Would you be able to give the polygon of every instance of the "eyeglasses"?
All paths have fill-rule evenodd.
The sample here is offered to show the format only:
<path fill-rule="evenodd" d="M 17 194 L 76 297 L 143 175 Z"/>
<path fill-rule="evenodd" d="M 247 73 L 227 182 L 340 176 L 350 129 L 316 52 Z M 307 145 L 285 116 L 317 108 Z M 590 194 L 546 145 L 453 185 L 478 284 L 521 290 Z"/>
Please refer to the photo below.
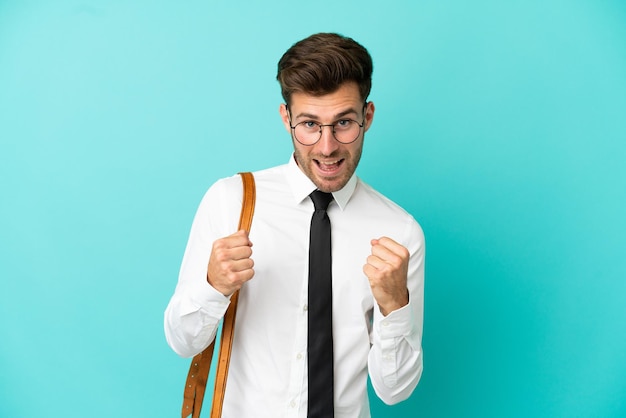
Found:
<path fill-rule="evenodd" d="M 331 127 L 334 138 L 339 142 L 343 144 L 349 144 L 357 140 L 364 125 L 364 121 L 360 123 L 352 119 L 341 119 L 331 124 L 322 124 L 312 121 L 304 121 L 299 123 L 294 126 L 290 126 L 293 133 L 293 137 L 301 144 L 307 146 L 311 146 L 315 144 L 321 139 L 323 127 Z"/>

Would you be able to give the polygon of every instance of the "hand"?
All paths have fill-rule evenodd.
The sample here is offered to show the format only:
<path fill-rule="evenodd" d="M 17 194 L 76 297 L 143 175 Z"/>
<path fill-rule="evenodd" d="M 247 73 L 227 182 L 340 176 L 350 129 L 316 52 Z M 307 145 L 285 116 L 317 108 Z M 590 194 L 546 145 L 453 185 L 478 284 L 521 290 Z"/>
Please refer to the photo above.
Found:
<path fill-rule="evenodd" d="M 251 258 L 252 252 L 252 245 L 246 231 L 241 230 L 231 235 L 217 240 L 213 244 L 208 266 L 207 273 L 207 280 L 211 286 L 227 297 L 240 289 L 242 285 L 254 276 L 254 263 Z"/>
<path fill-rule="evenodd" d="M 385 316 L 391 312 L 400 308 L 408 304 L 409 300 L 409 296 L 407 285 L 408 265 L 410 254 L 407 249 L 390 238 L 386 237 L 371 240 L 372 252 L 363 268 L 365 274 L 369 280 L 373 295 L 378 304 L 382 314 Z"/>

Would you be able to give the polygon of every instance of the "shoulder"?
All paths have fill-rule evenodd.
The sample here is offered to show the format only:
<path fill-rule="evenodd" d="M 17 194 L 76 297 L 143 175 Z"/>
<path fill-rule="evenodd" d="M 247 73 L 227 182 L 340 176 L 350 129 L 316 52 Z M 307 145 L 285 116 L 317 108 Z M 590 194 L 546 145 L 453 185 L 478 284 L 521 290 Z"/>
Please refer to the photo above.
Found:
<path fill-rule="evenodd" d="M 353 195 L 350 202 L 353 207 L 366 213 L 369 218 L 374 222 L 383 224 L 387 227 L 392 227 L 399 228 L 406 234 L 414 239 L 423 240 L 423 230 L 412 214 L 395 202 L 359 178 Z"/>
<path fill-rule="evenodd" d="M 242 200 L 242 194 L 243 188 L 241 175 L 238 173 L 228 177 L 220 178 L 211 185 L 204 195 L 203 200 L 218 202 L 221 204 L 240 204 Z M 284 182 L 284 174 L 285 164 L 273 167 L 251 172 L 253 176 L 256 188 L 276 188 L 280 182 Z"/>
<path fill-rule="evenodd" d="M 252 172 L 254 177 L 257 188 L 267 188 L 272 189 L 283 188 L 285 185 L 287 177 L 286 173 L 287 165 L 281 165 L 257 171 Z"/>
<path fill-rule="evenodd" d="M 235 192 L 241 189 L 242 182 L 241 177 L 237 174 L 231 176 L 218 179 L 209 187 L 204 196 L 203 200 L 222 202 L 232 199 L 236 194 Z"/>
<path fill-rule="evenodd" d="M 414 219 L 413 216 L 398 204 L 359 178 L 352 198 L 358 202 L 360 207 L 362 205 L 366 208 L 375 212 L 389 212 L 403 219 Z"/>

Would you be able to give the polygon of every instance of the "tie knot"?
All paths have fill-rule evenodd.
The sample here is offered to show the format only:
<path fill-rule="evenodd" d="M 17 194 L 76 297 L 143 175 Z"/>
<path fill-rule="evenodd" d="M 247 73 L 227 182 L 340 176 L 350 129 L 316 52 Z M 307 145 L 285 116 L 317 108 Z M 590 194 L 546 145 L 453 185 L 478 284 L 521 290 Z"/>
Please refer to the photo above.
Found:
<path fill-rule="evenodd" d="M 333 199 L 332 193 L 327 193 L 317 190 L 316 190 L 309 195 L 312 200 L 316 211 L 322 210 L 326 210 L 329 204 Z"/>

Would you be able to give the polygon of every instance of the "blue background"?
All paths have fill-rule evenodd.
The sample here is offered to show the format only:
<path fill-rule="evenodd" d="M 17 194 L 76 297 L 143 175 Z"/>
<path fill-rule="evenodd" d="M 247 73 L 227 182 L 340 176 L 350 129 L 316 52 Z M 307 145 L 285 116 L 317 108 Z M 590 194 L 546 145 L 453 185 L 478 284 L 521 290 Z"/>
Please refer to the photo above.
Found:
<path fill-rule="evenodd" d="M 373 399 L 374 417 L 626 417 L 626 163 L 626 3 L 617 0 L 465 1 L 454 0 L 309 2 L 0 0 L 0 417 L 177 417 L 188 360 L 179 358 L 165 345 L 161 316 L 173 290 L 192 218 L 205 189 L 218 178 L 287 162 L 292 146 L 277 113 L 281 98 L 274 78 L 277 60 L 292 43 L 317 31 L 335 31 L 354 37 L 368 48 L 376 61 L 371 99 L 377 106 L 375 122 L 367 137 L 359 175 L 410 211 L 422 223 L 428 242 L 423 379 L 410 400 L 390 408 Z"/>

